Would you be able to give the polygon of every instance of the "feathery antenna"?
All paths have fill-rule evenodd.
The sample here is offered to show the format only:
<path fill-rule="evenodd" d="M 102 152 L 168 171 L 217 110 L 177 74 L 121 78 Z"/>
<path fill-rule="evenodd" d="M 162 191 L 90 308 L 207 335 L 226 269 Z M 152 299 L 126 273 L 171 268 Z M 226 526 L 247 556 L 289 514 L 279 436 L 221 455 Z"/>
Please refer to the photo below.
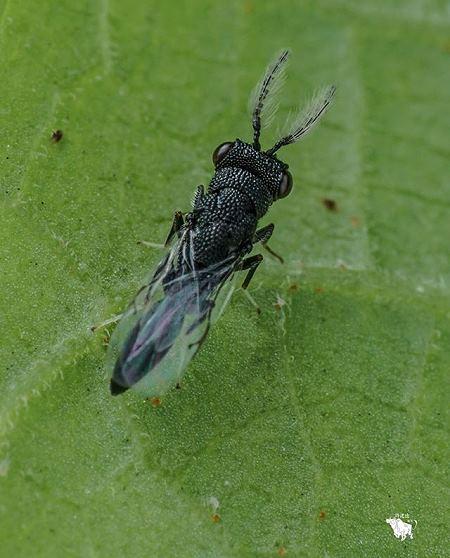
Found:
<path fill-rule="evenodd" d="M 253 139 L 253 145 L 255 149 L 261 150 L 260 139 L 261 127 L 269 125 L 273 118 L 278 108 L 278 103 L 276 97 L 284 82 L 285 76 L 286 63 L 290 53 L 288 49 L 283 49 L 277 56 L 268 66 L 263 77 L 254 90 L 250 99 L 250 105 L 252 113 L 252 123 L 254 132 Z"/>

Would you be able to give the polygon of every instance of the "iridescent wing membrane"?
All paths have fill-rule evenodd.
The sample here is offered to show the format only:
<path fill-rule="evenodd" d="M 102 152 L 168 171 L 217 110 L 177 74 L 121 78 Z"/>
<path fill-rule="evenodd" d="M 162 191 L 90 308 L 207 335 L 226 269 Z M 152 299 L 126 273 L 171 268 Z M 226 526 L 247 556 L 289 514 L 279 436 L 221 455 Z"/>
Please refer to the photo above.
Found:
<path fill-rule="evenodd" d="M 239 261 L 238 257 L 230 257 L 205 269 L 196 269 L 192 252 L 192 231 L 185 230 L 160 263 L 151 281 L 140 290 L 115 329 L 110 341 L 108 351 L 108 366 L 111 377 L 111 392 L 118 395 L 130 387 L 146 396 L 160 395 L 179 382 L 188 364 L 200 347 L 206 336 L 211 323 L 219 317 L 230 298 L 234 288 L 233 276 Z"/>

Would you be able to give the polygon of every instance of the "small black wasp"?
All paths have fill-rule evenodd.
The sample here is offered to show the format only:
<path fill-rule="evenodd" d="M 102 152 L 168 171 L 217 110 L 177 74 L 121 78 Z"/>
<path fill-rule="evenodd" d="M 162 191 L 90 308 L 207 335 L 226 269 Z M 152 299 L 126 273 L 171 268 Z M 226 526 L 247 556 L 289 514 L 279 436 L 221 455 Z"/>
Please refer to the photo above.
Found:
<path fill-rule="evenodd" d="M 198 187 L 194 197 L 192 210 L 186 214 L 176 211 L 166 242 L 168 251 L 158 266 L 150 282 L 141 289 L 128 309 L 123 315 L 110 341 L 109 357 L 112 369 L 110 388 L 113 395 L 122 393 L 131 387 L 148 396 L 160 395 L 178 383 L 187 366 L 205 339 L 211 324 L 222 312 L 232 293 L 232 277 L 239 271 L 247 271 L 242 287 L 246 289 L 263 258 L 261 254 L 249 255 L 254 245 L 260 242 L 264 247 L 275 229 L 272 223 L 257 230 L 258 219 L 264 216 L 273 202 L 287 196 L 292 189 L 293 181 L 287 165 L 274 155 L 281 147 L 298 141 L 310 131 L 330 105 L 335 92 L 334 85 L 320 91 L 292 122 L 287 133 L 269 149 L 262 151 L 260 141 L 261 127 L 269 124 L 277 109 L 276 95 L 283 83 L 289 51 L 284 49 L 268 67 L 262 79 L 255 89 L 251 99 L 253 142 L 249 144 L 238 139 L 220 144 L 213 153 L 215 172 L 206 192 L 203 186 Z"/>

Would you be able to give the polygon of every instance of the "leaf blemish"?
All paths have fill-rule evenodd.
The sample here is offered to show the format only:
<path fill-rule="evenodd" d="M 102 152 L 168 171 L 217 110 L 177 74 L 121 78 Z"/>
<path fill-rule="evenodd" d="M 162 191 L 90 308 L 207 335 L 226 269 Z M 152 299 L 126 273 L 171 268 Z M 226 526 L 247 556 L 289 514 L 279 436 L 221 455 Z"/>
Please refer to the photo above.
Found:
<path fill-rule="evenodd" d="M 295 283 L 292 284 L 288 286 L 288 292 L 293 293 L 294 293 L 298 292 L 299 288 L 299 285 Z"/>
<path fill-rule="evenodd" d="M 60 142 L 63 137 L 63 134 L 62 130 L 58 129 L 53 131 L 51 136 L 51 140 L 53 143 L 57 143 Z"/>
<path fill-rule="evenodd" d="M 323 198 L 322 201 L 323 206 L 330 211 L 337 212 L 338 210 L 337 202 L 334 200 L 330 198 Z"/>
<path fill-rule="evenodd" d="M 149 402 L 152 406 L 152 407 L 156 408 L 160 406 L 162 403 L 161 399 L 158 397 L 151 397 L 145 399 L 144 402 L 145 403 Z"/>

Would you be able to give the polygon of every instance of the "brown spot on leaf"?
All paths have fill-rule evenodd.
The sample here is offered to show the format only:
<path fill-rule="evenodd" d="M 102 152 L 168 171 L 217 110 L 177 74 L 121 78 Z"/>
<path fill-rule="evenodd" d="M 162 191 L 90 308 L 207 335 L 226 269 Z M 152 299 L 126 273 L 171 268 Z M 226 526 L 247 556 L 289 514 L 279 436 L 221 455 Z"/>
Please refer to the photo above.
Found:
<path fill-rule="evenodd" d="M 324 207 L 330 211 L 334 211 L 334 212 L 338 211 L 338 209 L 337 202 L 334 200 L 330 198 L 323 198 L 322 201 Z"/>
<path fill-rule="evenodd" d="M 253 12 L 254 8 L 253 3 L 249 0 L 247 0 L 244 4 L 244 13 L 246 14 L 250 14 Z"/>
<path fill-rule="evenodd" d="M 282 557 L 286 556 L 287 552 L 286 548 L 284 546 L 280 546 L 277 551 L 278 556 Z"/>
<path fill-rule="evenodd" d="M 160 398 L 158 397 L 151 397 L 146 399 L 145 401 L 151 402 L 149 403 L 155 408 L 160 406 L 161 404 L 162 403 Z"/>
<path fill-rule="evenodd" d="M 219 523 L 221 519 L 220 515 L 216 513 L 214 513 L 211 517 L 212 521 L 215 523 Z"/>
<path fill-rule="evenodd" d="M 63 138 L 63 134 L 62 130 L 58 129 L 52 132 L 51 139 L 53 143 L 57 143 Z"/>
<path fill-rule="evenodd" d="M 441 45 L 441 50 L 445 53 L 450 53 L 450 40 L 445 40 Z"/>

